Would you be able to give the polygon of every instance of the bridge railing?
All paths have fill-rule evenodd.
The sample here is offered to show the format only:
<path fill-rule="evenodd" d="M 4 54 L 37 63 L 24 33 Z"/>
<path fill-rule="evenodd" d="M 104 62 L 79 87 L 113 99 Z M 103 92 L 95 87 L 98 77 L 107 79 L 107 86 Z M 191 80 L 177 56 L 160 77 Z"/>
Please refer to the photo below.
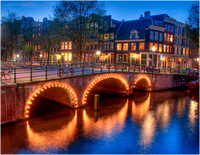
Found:
<path fill-rule="evenodd" d="M 19 83 L 21 83 L 31 81 L 39 81 L 49 79 L 55 79 L 63 77 L 79 76 L 89 74 L 103 73 L 116 72 L 125 72 L 136 73 L 157 74 L 166 74 L 185 75 L 189 75 L 187 71 L 182 69 L 176 68 L 162 68 L 157 66 L 153 68 L 154 67 L 150 67 L 143 65 L 131 63 L 107 62 L 86 62 L 84 63 L 77 63 L 63 64 L 47 65 L 22 67 L 6 68 L 1 68 L 1 80 L 2 84 Z M 60 77 L 58 73 L 60 69 L 63 69 L 64 71 L 63 75 Z M 191 76 L 195 76 L 198 77 L 198 74 L 194 74 Z M 66 71 L 70 68 L 71 70 Z"/>

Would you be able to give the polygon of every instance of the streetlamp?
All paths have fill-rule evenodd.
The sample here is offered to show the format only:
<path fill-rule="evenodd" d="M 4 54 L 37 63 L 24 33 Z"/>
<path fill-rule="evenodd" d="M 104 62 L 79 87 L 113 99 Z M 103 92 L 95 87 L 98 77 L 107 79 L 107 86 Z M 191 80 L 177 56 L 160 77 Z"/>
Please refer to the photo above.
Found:
<path fill-rule="evenodd" d="M 40 54 L 40 65 L 41 67 L 42 56 L 44 55 Z"/>
<path fill-rule="evenodd" d="M 153 53 L 152 58 L 152 64 L 154 67 L 154 52 L 156 51 L 156 47 L 154 45 L 152 48 Z"/>
<path fill-rule="evenodd" d="M 97 54 L 98 64 L 98 68 L 99 66 L 99 55 L 102 53 L 98 50 L 96 53 Z"/>
<path fill-rule="evenodd" d="M 16 55 L 16 56 L 19 61 L 19 54 Z"/>

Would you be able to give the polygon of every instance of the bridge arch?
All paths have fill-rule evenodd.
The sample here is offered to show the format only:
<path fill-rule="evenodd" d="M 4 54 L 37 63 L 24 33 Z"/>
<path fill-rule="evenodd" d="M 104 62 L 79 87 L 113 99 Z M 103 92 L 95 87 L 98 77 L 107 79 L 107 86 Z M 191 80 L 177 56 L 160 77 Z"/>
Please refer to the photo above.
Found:
<path fill-rule="evenodd" d="M 95 86 L 102 81 L 104 81 L 104 80 L 113 78 L 118 80 L 122 83 L 126 90 L 126 93 L 130 92 L 129 91 L 129 85 L 125 78 L 124 79 L 121 75 L 115 74 L 105 74 L 103 75 L 102 75 L 93 79 L 85 90 L 83 94 L 82 101 L 82 105 L 85 105 L 86 103 L 86 102 L 88 95 L 90 92 L 94 87 Z"/>
<path fill-rule="evenodd" d="M 35 90 L 33 91 L 26 102 L 24 113 L 25 117 L 28 118 L 29 118 L 30 114 L 30 110 L 32 105 L 33 105 L 33 101 L 41 94 L 51 88 L 60 88 L 69 95 L 70 100 L 70 104 L 69 106 L 76 108 L 77 108 L 78 104 L 78 100 L 77 95 L 73 88 L 69 85 L 65 83 L 55 82 L 57 83 L 48 83 L 42 86 L 40 86 Z"/>
<path fill-rule="evenodd" d="M 134 84 L 134 89 L 136 89 L 146 91 L 151 91 L 151 82 L 149 78 L 150 77 L 144 76 L 139 76 L 139 77 L 135 79 Z"/>

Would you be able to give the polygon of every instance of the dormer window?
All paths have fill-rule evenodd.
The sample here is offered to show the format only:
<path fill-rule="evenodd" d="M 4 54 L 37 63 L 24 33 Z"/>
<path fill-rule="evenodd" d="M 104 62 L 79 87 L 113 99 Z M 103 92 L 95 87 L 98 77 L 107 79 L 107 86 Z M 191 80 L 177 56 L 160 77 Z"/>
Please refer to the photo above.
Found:
<path fill-rule="evenodd" d="M 137 39 L 138 37 L 138 31 L 134 30 L 132 30 L 130 34 L 130 39 Z"/>

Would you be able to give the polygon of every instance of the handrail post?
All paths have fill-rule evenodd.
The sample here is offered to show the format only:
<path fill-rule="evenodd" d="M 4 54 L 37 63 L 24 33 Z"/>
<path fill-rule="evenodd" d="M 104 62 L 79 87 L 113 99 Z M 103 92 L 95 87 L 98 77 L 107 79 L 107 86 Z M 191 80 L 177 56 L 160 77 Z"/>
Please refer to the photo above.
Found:
<path fill-rule="evenodd" d="M 93 69 L 94 65 L 93 67 L 94 63 L 92 63 L 92 75 L 93 73 Z"/>
<path fill-rule="evenodd" d="M 14 83 L 16 83 L 16 66 L 14 69 Z"/>
<path fill-rule="evenodd" d="M 82 76 L 84 73 L 84 64 L 83 62 L 82 69 Z"/>
<path fill-rule="evenodd" d="M 30 81 L 32 81 L 32 65 L 30 68 Z"/>
<path fill-rule="evenodd" d="M 47 64 L 45 67 L 45 79 L 47 79 Z"/>

